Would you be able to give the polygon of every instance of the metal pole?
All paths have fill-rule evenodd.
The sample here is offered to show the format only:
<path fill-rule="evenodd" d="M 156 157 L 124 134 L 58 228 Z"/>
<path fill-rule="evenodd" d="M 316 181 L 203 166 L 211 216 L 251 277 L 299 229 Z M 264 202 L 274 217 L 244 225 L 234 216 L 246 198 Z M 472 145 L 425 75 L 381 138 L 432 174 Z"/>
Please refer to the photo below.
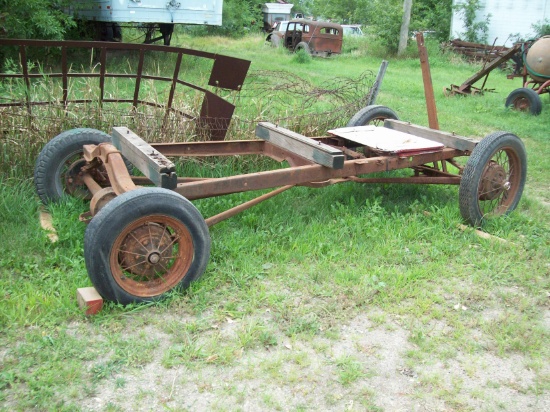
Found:
<path fill-rule="evenodd" d="M 368 99 L 367 105 L 371 105 L 375 104 L 381 85 L 387 69 L 388 63 L 388 61 L 384 60 L 383 60 L 381 64 L 376 78 L 371 91 L 370 95 Z"/>
<path fill-rule="evenodd" d="M 271 192 L 265 194 L 249 201 L 218 214 L 206 219 L 205 220 L 208 227 L 210 227 L 239 213 L 256 205 L 295 186 L 293 185 L 288 185 L 279 188 Z"/>

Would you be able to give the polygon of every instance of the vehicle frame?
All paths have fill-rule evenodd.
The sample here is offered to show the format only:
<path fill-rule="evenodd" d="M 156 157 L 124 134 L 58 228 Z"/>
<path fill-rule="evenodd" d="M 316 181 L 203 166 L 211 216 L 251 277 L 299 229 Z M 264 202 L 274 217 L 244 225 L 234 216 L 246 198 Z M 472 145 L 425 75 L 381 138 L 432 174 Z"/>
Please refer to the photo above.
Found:
<path fill-rule="evenodd" d="M 464 219 L 474 226 L 480 226 L 485 220 L 512 212 L 519 202 L 526 179 L 526 156 L 523 144 L 517 136 L 506 132 L 493 133 L 480 141 L 400 121 L 391 109 L 376 105 L 365 107 L 349 120 L 348 127 L 330 131 L 325 136 L 307 137 L 271 123 L 260 121 L 255 131 L 259 139 L 173 143 L 147 143 L 127 127 L 114 127 L 111 136 L 94 129 L 77 129 L 64 132 L 49 142 L 38 157 L 35 173 L 35 183 L 42 199 L 50 200 L 43 194 L 48 182 L 61 185 L 66 193 L 90 199 L 90 210 L 83 218 L 89 221 L 85 236 L 84 249 L 87 270 L 94 286 L 103 298 L 124 304 L 157 300 L 173 289 L 187 287 L 205 271 L 210 252 L 210 227 L 296 186 L 319 188 L 346 182 L 378 184 L 394 183 L 459 185 L 459 206 Z M 241 158 L 250 155 L 266 156 L 279 162 L 287 161 L 288 166 L 271 170 L 214 178 L 178 177 L 174 163 L 167 158 L 196 158 L 230 156 Z M 234 193 L 273 189 L 248 201 L 205 219 L 191 201 Z M 411 176 L 368 177 L 364 175 L 401 169 L 412 170 Z M 132 176 L 128 162 L 144 175 Z M 420 146 L 408 147 L 410 140 L 420 140 Z M 79 149 L 82 156 L 70 159 Z M 469 157 L 466 163 L 459 161 L 460 157 Z M 368 143 L 369 136 L 376 136 L 372 143 Z M 61 167 L 67 168 L 61 177 Z"/>
<path fill-rule="evenodd" d="M 480 140 L 438 130 L 434 109 L 429 106 L 430 128 L 401 121 L 392 109 L 371 103 L 352 116 L 345 127 L 327 131 L 325 135 L 308 137 L 274 123 L 264 122 L 257 123 L 255 140 L 226 140 L 225 136 L 234 107 L 213 92 L 181 80 L 176 69 L 172 78 L 154 77 L 172 84 L 169 101 L 160 107 L 170 114 L 174 89 L 181 84 L 202 91 L 204 96 L 200 115 L 186 117 L 189 121 L 209 125 L 213 131 L 206 141 L 163 143 L 147 142 L 127 127 L 115 126 L 111 133 L 89 128 L 77 128 L 64 131 L 46 143 L 36 160 L 34 178 L 37 194 L 43 203 L 55 202 L 68 195 L 90 200 L 90 210 L 81 218 L 88 223 L 84 240 L 84 253 L 87 271 L 94 286 L 103 298 L 124 304 L 158 300 L 173 290 L 186 288 L 205 271 L 210 255 L 210 227 L 296 186 L 319 188 L 346 182 L 369 184 L 428 184 L 459 185 L 458 197 L 460 213 L 472 226 L 480 226 L 488 219 L 508 214 L 517 207 L 525 184 L 527 169 L 525 146 L 516 135 L 506 132 L 495 132 Z M 213 61 L 209 86 L 240 91 L 250 63 L 241 59 L 187 49 L 147 45 L 128 45 L 82 42 L 80 46 L 100 48 L 100 102 L 107 102 L 103 87 L 106 76 L 121 77 L 104 70 L 107 51 L 125 47 L 138 51 L 141 68 L 145 49 L 176 53 L 178 62 L 187 54 Z M 269 170 L 212 178 L 179 176 L 172 158 L 188 159 L 230 157 L 241 159 L 247 156 L 264 156 L 284 164 Z M 67 47 L 77 47 L 74 42 L 17 41 L 3 39 L 3 44 L 20 46 L 22 73 L 6 73 L 3 78 L 19 78 L 28 90 L 33 79 L 43 75 L 29 72 L 25 57 L 30 46 L 62 47 L 62 72 L 47 75 L 60 79 L 63 92 L 62 107 L 69 107 L 68 80 L 77 74 L 69 72 L 66 62 Z M 269 189 L 252 200 L 205 218 L 190 201 L 236 193 Z M 147 103 L 138 99 L 140 79 L 148 77 L 139 71 L 136 75 L 124 74 L 136 81 L 134 99 L 115 99 L 111 101 L 131 103 L 135 107 Z M 24 101 L 3 103 L 0 107 L 23 107 L 31 116 L 33 107 L 47 103 L 31 101 L 29 91 Z M 409 175 L 367 175 L 395 170 L 409 170 Z M 421 56 L 424 77 L 428 79 L 427 56 L 423 50 Z M 141 177 L 131 173 L 135 168 L 141 172 Z M 433 91 L 426 98 L 433 101 Z"/>

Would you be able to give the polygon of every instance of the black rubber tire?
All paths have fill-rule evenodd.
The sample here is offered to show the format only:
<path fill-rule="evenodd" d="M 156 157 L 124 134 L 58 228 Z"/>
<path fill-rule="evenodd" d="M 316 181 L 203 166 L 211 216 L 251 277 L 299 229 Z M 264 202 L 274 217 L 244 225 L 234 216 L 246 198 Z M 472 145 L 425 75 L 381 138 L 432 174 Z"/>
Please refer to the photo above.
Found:
<path fill-rule="evenodd" d="M 100 25 L 100 36 L 99 40 L 102 41 L 113 42 L 114 40 L 114 28 L 112 23 L 106 22 L 101 22 Z"/>
<path fill-rule="evenodd" d="M 117 42 L 122 42 L 122 29 L 120 25 L 118 23 L 114 22 L 112 24 L 112 30 L 113 34 L 112 41 Z"/>
<path fill-rule="evenodd" d="M 383 123 L 385 119 L 399 120 L 398 115 L 391 109 L 385 106 L 379 105 L 370 105 L 365 107 L 360 110 L 351 118 L 347 124 L 347 127 L 353 127 L 360 126 L 373 125 L 377 126 Z"/>
<path fill-rule="evenodd" d="M 496 132 L 484 138 L 474 149 L 465 166 L 459 189 L 459 202 L 461 215 L 468 223 L 476 227 L 481 226 L 486 219 L 508 214 L 516 208 L 520 200 L 525 184 L 527 172 L 527 158 L 524 144 L 516 135 L 506 132 Z"/>
<path fill-rule="evenodd" d="M 35 187 L 40 200 L 45 204 L 57 201 L 68 193 L 64 184 L 66 170 L 69 166 L 82 157 L 83 149 L 83 145 L 88 144 L 98 144 L 111 141 L 111 136 L 99 130 L 87 128 L 78 128 L 63 132 L 55 137 L 47 143 L 39 154 L 35 163 L 34 176 Z M 78 197 L 86 198 L 89 197 L 89 193 L 86 187 Z"/>
<path fill-rule="evenodd" d="M 302 50 L 306 53 L 310 55 L 311 55 L 311 51 L 309 45 L 305 42 L 300 42 L 296 45 L 295 50 L 295 52 Z"/>
<path fill-rule="evenodd" d="M 539 115 L 542 110 L 542 102 L 540 97 L 537 92 L 532 89 L 526 88 L 518 88 L 509 94 L 506 100 L 505 107 L 510 108 L 514 110 L 525 112 L 529 112 L 533 115 Z"/>
<path fill-rule="evenodd" d="M 156 188 L 141 188 L 127 192 L 110 201 L 91 221 L 86 230 L 84 242 L 85 263 L 90 278 L 95 287 L 103 298 L 125 304 L 154 301 L 163 298 L 170 291 L 186 288 L 203 274 L 209 260 L 211 243 L 208 228 L 200 213 L 189 200 L 175 192 L 166 189 Z M 143 254 L 136 253 L 143 249 Z M 151 260 L 156 255 L 157 261 Z M 148 271 L 152 273 L 136 273 Z"/>
<path fill-rule="evenodd" d="M 159 23 L 159 31 L 160 31 L 163 38 L 163 42 L 165 46 L 170 46 L 171 39 L 173 32 L 174 28 L 174 24 L 170 23 L 164 23 L 166 24 L 161 23 L 160 25 Z"/>

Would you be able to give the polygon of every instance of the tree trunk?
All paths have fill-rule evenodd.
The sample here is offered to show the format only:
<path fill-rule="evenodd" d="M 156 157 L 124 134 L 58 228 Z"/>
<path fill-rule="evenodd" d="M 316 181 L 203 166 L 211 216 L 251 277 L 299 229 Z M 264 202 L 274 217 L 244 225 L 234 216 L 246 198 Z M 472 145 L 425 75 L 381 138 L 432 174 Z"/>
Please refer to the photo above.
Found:
<path fill-rule="evenodd" d="M 404 0 L 403 11 L 403 16 L 401 28 L 400 33 L 400 38 L 398 48 L 398 56 L 402 54 L 405 50 L 407 46 L 410 21 L 412 5 L 412 0 Z"/>

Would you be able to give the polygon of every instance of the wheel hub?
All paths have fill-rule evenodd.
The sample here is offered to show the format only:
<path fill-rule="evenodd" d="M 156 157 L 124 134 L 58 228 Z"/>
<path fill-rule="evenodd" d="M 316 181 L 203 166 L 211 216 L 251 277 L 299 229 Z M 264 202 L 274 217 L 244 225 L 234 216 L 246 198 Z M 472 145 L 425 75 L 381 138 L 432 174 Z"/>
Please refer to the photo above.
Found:
<path fill-rule="evenodd" d="M 518 111 L 526 112 L 530 110 L 530 103 L 528 99 L 524 97 L 520 97 L 513 102 L 514 109 Z"/>
<path fill-rule="evenodd" d="M 499 164 L 497 162 L 491 161 L 484 172 L 479 191 L 479 200 L 493 200 L 497 198 L 505 191 L 510 190 L 511 184 L 507 179 L 507 174 L 504 168 Z"/>
<path fill-rule="evenodd" d="M 147 223 L 129 232 L 119 250 L 119 260 L 121 268 L 126 272 L 139 276 L 151 278 L 167 272 L 171 264 L 173 257 L 174 242 L 170 233 L 165 226 L 154 223 Z"/>
<path fill-rule="evenodd" d="M 64 177 L 65 181 L 64 190 L 72 196 L 88 200 L 92 199 L 92 195 L 88 189 L 82 178 L 82 168 L 88 164 L 85 159 L 81 158 L 69 165 Z M 95 181 L 102 185 L 108 185 L 109 183 L 104 166 L 101 165 L 99 168 L 93 168 L 87 171 L 93 177 Z"/>
<path fill-rule="evenodd" d="M 68 169 L 65 175 L 65 191 L 69 194 L 73 196 L 82 198 L 89 199 L 91 196 L 84 183 L 80 175 L 81 170 L 84 165 L 86 165 L 86 159 L 79 159 L 71 164 Z"/>

